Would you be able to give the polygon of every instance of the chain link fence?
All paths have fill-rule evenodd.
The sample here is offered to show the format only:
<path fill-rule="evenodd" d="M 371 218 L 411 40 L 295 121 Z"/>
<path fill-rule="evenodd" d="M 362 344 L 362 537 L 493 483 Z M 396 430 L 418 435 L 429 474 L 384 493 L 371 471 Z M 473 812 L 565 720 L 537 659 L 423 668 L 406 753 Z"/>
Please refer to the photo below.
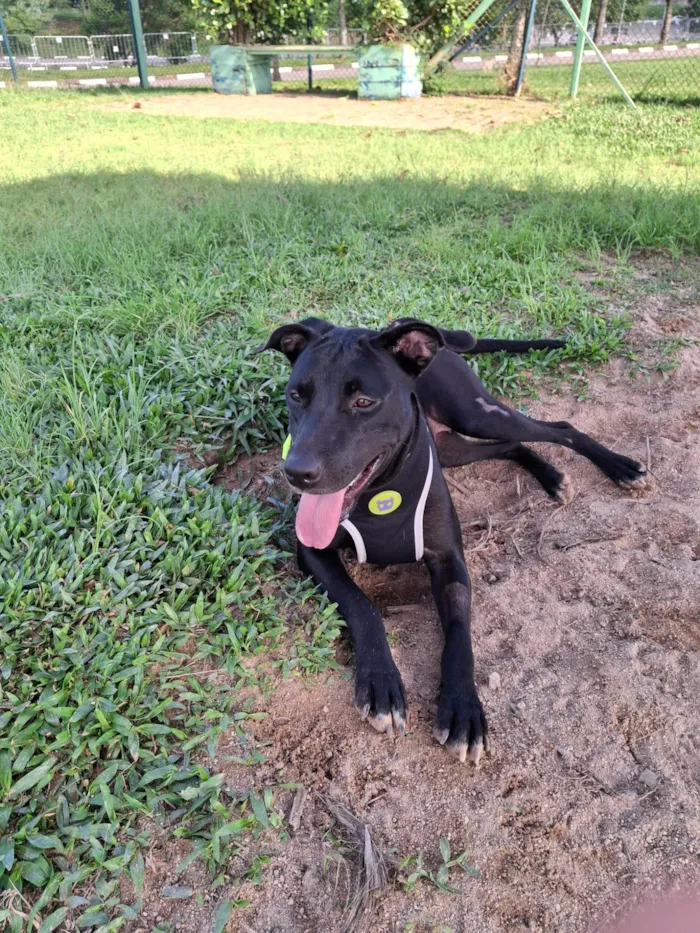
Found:
<path fill-rule="evenodd" d="M 640 18 L 640 0 L 594 0 L 589 21 L 589 33 L 631 96 L 638 100 L 667 100 L 696 103 L 700 101 L 700 17 L 666 15 L 659 18 Z M 529 0 L 512 3 L 503 0 L 490 8 L 484 20 L 480 21 L 469 39 L 455 54 L 443 78 L 441 89 L 454 92 L 495 94 L 505 92 L 509 72 L 519 64 L 521 49 L 512 47 L 518 17 L 524 18 L 530 8 Z M 557 0 L 540 0 L 535 11 L 535 23 L 526 56 L 526 91 L 542 99 L 555 99 L 568 94 L 577 36 L 576 29 Z M 585 46 L 578 96 L 597 98 L 617 97 L 617 92 L 592 49 Z M 571 5 L 580 16 L 581 0 Z"/>
<path fill-rule="evenodd" d="M 133 36 L 129 33 L 61 36 L 10 34 L 8 38 L 21 83 L 34 87 L 104 86 L 139 83 Z M 210 85 L 210 50 L 213 39 L 203 34 L 185 32 L 144 32 L 144 41 L 150 83 L 157 86 Z M 272 72 L 274 84 L 292 89 L 318 87 L 319 82 L 330 87 L 337 81 L 356 82 L 358 64 L 352 45 L 362 39 L 360 33 L 347 30 L 348 51 L 325 50 L 322 44 L 312 54 L 282 53 L 275 57 Z M 9 56 L 0 37 L 0 83 L 5 83 L 10 71 Z M 325 44 L 336 46 L 338 35 L 330 32 Z"/>
<path fill-rule="evenodd" d="M 636 99 L 700 100 L 700 17 L 674 16 L 672 4 L 666 6 L 666 15 L 654 19 L 641 16 L 649 6 L 641 0 L 593 0 L 589 31 L 628 92 Z M 9 35 L 20 82 L 35 87 L 138 85 L 133 37 L 124 27 L 87 35 Z M 445 92 L 498 94 L 506 91 L 507 73 L 519 64 L 520 50 L 512 40 L 530 7 L 530 0 L 498 0 L 488 10 L 437 81 L 428 83 L 428 89 Z M 366 39 L 359 29 L 332 27 L 310 55 L 292 51 L 274 56 L 272 71 L 275 90 L 327 89 L 353 92 L 357 87 L 357 47 Z M 526 52 L 526 92 L 547 100 L 567 95 L 577 33 L 558 0 L 538 0 L 530 44 Z M 210 86 L 210 36 L 180 29 L 171 31 L 146 31 L 144 37 L 150 83 L 156 86 Z M 592 50 L 585 49 L 579 93 L 596 99 L 617 94 Z M 0 40 L 0 85 L 6 84 L 10 69 L 7 51 Z M 571 4 L 580 14 L 581 0 Z M 344 43 L 348 51 L 336 50 Z"/>
<path fill-rule="evenodd" d="M 138 84 L 134 39 L 130 33 L 61 36 L 41 35 L 33 36 L 12 34 L 8 36 L 20 83 L 36 87 L 86 86 Z M 211 42 L 195 33 L 183 32 L 144 33 L 149 79 L 152 84 L 173 85 L 188 82 L 210 85 L 209 66 L 209 50 Z M 9 56 L 0 37 L 0 73 L 0 80 L 10 72 Z"/>

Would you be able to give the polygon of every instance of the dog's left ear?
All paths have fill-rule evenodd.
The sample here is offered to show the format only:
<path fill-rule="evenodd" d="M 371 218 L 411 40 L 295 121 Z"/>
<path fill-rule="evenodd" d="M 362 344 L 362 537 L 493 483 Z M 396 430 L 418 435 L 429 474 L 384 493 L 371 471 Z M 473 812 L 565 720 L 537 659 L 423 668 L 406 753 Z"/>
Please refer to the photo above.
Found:
<path fill-rule="evenodd" d="M 445 346 L 445 341 L 439 329 L 429 324 L 416 320 L 405 319 L 378 333 L 373 341 L 393 356 L 397 363 L 409 374 L 417 377 L 425 370 L 435 357 L 440 349 Z"/>
<path fill-rule="evenodd" d="M 255 352 L 258 353 L 273 349 L 283 353 L 291 364 L 293 365 L 306 347 L 317 335 L 311 328 L 302 324 L 289 324 L 278 327 L 271 335 L 266 344 L 257 348 Z"/>

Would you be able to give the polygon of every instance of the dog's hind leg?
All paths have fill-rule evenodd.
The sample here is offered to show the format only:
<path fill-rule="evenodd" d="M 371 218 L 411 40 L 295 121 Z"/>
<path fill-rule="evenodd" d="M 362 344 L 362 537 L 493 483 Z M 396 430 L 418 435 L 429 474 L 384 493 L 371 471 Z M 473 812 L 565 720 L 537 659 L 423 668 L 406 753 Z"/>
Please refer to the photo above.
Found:
<path fill-rule="evenodd" d="M 548 422 L 535 420 L 509 408 L 490 395 L 467 363 L 457 354 L 442 349 L 435 362 L 417 381 L 418 397 L 429 420 L 460 434 L 479 439 L 534 443 L 539 442 L 560 444 L 590 459 L 598 468 L 619 485 L 626 488 L 643 488 L 646 484 L 646 469 L 638 462 L 610 450 L 566 422 Z"/>
<path fill-rule="evenodd" d="M 435 438 L 441 467 L 455 467 L 486 460 L 495 459 L 511 460 L 526 469 L 542 486 L 547 493 L 562 504 L 566 504 L 572 500 L 574 493 L 572 484 L 567 475 L 533 451 L 518 442 L 473 443 L 460 435 L 450 431 L 440 431 Z"/>

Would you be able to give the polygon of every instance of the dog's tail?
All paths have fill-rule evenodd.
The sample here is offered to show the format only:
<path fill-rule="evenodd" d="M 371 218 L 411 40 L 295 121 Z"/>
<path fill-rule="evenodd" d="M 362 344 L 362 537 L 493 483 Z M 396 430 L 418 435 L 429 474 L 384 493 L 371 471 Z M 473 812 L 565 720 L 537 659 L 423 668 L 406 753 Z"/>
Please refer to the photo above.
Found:
<path fill-rule="evenodd" d="M 554 349 L 562 348 L 566 345 L 565 341 L 553 339 L 529 340 L 487 339 L 477 339 L 473 347 L 465 351 L 466 355 L 474 355 L 502 351 L 516 353 L 525 352 L 531 350 Z"/>
<path fill-rule="evenodd" d="M 440 329 L 446 347 L 451 350 L 461 355 L 473 355 L 503 351 L 514 353 L 526 352 L 530 350 L 541 350 L 558 349 L 566 346 L 566 341 L 554 339 L 524 340 L 515 340 L 496 338 L 477 339 L 467 331 L 463 331 Z"/>

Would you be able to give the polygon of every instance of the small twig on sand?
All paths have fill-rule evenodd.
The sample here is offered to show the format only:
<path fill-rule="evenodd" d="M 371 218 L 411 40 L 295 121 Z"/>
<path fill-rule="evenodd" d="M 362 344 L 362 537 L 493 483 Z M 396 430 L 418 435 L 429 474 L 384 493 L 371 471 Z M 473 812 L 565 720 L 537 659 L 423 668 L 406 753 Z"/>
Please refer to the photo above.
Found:
<path fill-rule="evenodd" d="M 622 535 L 593 537 L 591 538 L 579 539 L 569 543 L 565 543 L 561 544 L 555 543 L 555 545 L 559 550 L 566 551 L 576 547 L 586 545 L 603 542 L 609 542 L 619 540 L 625 536 L 621 534 Z"/>
<path fill-rule="evenodd" d="M 168 675 L 169 679 L 173 679 L 190 676 L 195 677 L 202 677 L 217 674 L 226 674 L 226 669 L 222 667 L 220 668 L 200 671 L 192 670 L 188 670 L 184 672 Z"/>
<path fill-rule="evenodd" d="M 646 451 L 647 455 L 646 460 L 646 465 L 647 473 L 651 473 L 651 461 L 650 440 L 650 436 L 646 434 Z"/>
<path fill-rule="evenodd" d="M 521 491 L 520 478 L 519 474 L 516 474 L 516 489 L 517 497 L 520 498 L 521 496 Z"/>
<path fill-rule="evenodd" d="M 292 804 L 288 821 L 293 830 L 297 832 L 300 826 L 302 813 L 308 796 L 308 792 L 305 787 L 299 787 Z"/>
<path fill-rule="evenodd" d="M 467 553 L 471 553 L 482 549 L 486 547 L 491 536 L 492 530 L 492 520 L 490 514 L 487 514 L 487 527 L 485 535 L 482 539 L 478 544 L 471 548 L 467 549 Z"/>
<path fill-rule="evenodd" d="M 21 903 L 26 907 L 28 911 L 31 911 L 31 905 L 23 895 L 16 887 L 12 881 L 9 881 L 10 887 L 0 897 L 0 907 L 4 906 L 17 918 L 21 921 L 26 921 L 29 915 L 13 905 L 16 897 L 20 899 Z M 41 916 L 34 918 L 31 929 L 38 930 L 41 925 Z M 26 926 L 22 929 L 30 929 Z"/>
<path fill-rule="evenodd" d="M 368 928 L 375 898 L 386 887 L 388 876 L 386 861 L 380 849 L 373 843 L 368 826 L 356 817 L 349 809 L 326 795 L 318 794 L 318 798 L 331 814 L 345 829 L 358 854 L 359 871 L 354 894 L 350 899 L 340 927 L 340 933 L 357 933 Z"/>
<path fill-rule="evenodd" d="M 467 499 L 469 499 L 470 495 L 467 489 L 457 481 L 452 478 L 452 477 L 446 477 L 448 485 L 459 492 L 463 496 Z"/>
<path fill-rule="evenodd" d="M 549 515 L 543 524 L 539 537 L 536 550 L 539 558 L 546 563 L 546 561 L 542 553 L 542 546 L 545 533 L 553 518 L 564 509 L 568 506 L 562 505 L 553 510 Z"/>
<path fill-rule="evenodd" d="M 660 779 L 655 786 L 648 791 L 641 795 L 637 796 L 637 803 L 646 799 L 650 796 L 656 793 L 660 789 L 662 782 Z"/>
<path fill-rule="evenodd" d="M 385 607 L 384 612 L 387 614 L 398 614 L 420 608 L 422 608 L 421 603 L 414 603 L 412 604 L 394 605 Z"/>
<path fill-rule="evenodd" d="M 511 539 L 513 544 L 520 559 L 524 559 L 524 556 L 514 536 L 512 535 L 511 534 Z"/>

